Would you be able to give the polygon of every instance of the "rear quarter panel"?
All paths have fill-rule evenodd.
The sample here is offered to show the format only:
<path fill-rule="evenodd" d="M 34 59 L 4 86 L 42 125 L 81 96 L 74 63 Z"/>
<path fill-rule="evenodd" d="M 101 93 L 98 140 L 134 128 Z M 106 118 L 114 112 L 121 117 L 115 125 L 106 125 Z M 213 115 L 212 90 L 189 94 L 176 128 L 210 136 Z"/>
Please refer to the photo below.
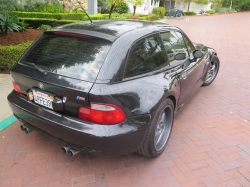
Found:
<path fill-rule="evenodd" d="M 115 83 L 99 84 L 95 83 L 92 88 L 89 94 L 89 102 L 107 103 L 116 105 L 122 109 L 127 117 L 141 115 L 155 112 L 155 111 L 162 100 L 166 99 L 167 97 L 171 95 L 178 99 L 179 93 L 179 84 L 176 78 L 176 73 L 172 70 L 167 71 L 163 72 L 152 75 L 147 75 L 147 76 L 134 79 L 126 80 L 119 82 Z"/>

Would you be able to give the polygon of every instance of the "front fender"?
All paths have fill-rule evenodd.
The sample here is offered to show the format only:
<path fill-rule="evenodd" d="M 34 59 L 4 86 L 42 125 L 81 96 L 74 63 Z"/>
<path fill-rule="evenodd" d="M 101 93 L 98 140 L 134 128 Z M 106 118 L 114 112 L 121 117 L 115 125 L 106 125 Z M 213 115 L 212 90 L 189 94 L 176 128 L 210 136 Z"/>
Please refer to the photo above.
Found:
<path fill-rule="evenodd" d="M 201 50 L 203 53 L 207 53 L 207 51 L 209 56 L 208 57 L 210 60 L 211 62 L 212 57 L 215 55 L 217 55 L 217 51 L 214 49 L 210 47 L 203 45 L 205 44 L 193 43 L 195 47 L 197 50 Z"/>

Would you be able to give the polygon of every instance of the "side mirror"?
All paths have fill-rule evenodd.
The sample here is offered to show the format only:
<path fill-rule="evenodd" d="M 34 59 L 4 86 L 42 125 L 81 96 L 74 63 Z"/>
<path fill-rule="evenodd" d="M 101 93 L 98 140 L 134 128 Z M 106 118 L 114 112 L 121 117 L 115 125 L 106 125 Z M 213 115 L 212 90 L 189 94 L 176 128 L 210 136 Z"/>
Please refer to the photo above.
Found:
<path fill-rule="evenodd" d="M 203 55 L 203 53 L 199 50 L 197 50 L 193 52 L 194 57 L 197 58 L 201 58 Z"/>
<path fill-rule="evenodd" d="M 179 53 L 175 55 L 174 58 L 176 60 L 182 60 L 186 59 L 186 54 L 184 53 Z"/>

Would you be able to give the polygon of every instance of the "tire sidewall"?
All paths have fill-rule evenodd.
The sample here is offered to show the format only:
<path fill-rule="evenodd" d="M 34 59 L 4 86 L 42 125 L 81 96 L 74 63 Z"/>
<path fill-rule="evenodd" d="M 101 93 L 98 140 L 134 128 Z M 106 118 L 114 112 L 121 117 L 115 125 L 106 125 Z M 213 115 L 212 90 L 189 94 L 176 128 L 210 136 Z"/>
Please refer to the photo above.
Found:
<path fill-rule="evenodd" d="M 148 149 L 150 156 L 154 158 L 155 157 L 159 156 L 164 150 L 169 140 L 172 130 L 174 118 L 174 107 L 173 103 L 171 99 L 167 98 L 168 99 L 164 100 L 158 108 L 153 117 L 153 119 L 150 124 L 150 130 L 149 128 L 150 133 L 149 138 L 149 145 Z M 162 113 L 167 107 L 171 107 L 172 109 L 172 122 L 170 131 L 169 135 L 165 144 L 162 148 L 162 149 L 158 151 L 155 149 L 154 140 L 156 126 L 160 116 Z"/>
<path fill-rule="evenodd" d="M 216 74 L 212 80 L 210 82 L 206 83 L 206 79 L 202 85 L 203 86 L 207 86 L 211 84 L 215 79 L 216 78 L 219 71 L 220 66 L 220 62 L 218 57 L 214 55 L 212 58 L 211 63 L 210 61 L 210 66 L 212 61 L 216 61 L 218 66 L 218 68 Z M 207 78 L 207 73 L 206 76 Z"/>

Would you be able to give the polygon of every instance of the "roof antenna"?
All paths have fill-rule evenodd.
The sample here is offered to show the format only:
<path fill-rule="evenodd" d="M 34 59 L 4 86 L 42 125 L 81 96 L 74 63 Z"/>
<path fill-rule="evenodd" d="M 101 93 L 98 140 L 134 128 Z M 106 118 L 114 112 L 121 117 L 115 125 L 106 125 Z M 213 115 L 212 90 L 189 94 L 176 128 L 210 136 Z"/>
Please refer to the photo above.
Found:
<path fill-rule="evenodd" d="M 86 11 L 80 3 L 80 6 L 85 12 L 89 19 L 91 23 L 91 27 L 93 24 L 93 23 L 91 19 Z"/>

